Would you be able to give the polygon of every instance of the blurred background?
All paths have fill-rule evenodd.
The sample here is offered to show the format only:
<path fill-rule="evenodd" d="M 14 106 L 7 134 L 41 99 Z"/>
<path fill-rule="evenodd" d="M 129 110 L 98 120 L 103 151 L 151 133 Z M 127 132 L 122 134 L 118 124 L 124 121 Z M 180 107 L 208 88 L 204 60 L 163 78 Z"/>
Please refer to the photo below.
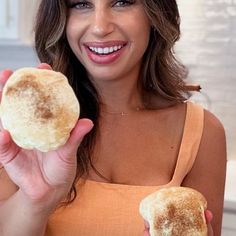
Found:
<path fill-rule="evenodd" d="M 177 0 L 180 8 L 182 37 L 176 46 L 176 52 L 177 56 L 189 69 L 189 83 L 200 84 L 202 88 L 201 93 L 195 93 L 191 99 L 201 104 L 206 108 L 214 113 L 221 121 L 225 127 L 227 139 L 228 162 L 223 227 L 222 235 L 227 236 L 231 236 L 236 235 L 236 133 L 236 47 L 236 0 Z M 35 12 L 39 1 L 35 0 L 0 0 L 0 70 L 6 68 L 16 69 L 21 67 L 37 65 L 38 61 L 33 48 L 33 27 L 35 16 Z"/>
<path fill-rule="evenodd" d="M 176 0 L 178 1 L 181 18 L 181 26 L 182 36 L 176 48 L 176 54 L 189 69 L 189 83 L 193 83 L 200 84 L 202 88 L 201 93 L 195 93 L 191 99 L 201 104 L 207 109 L 214 113 L 221 121 L 225 128 L 227 140 L 227 149 L 228 157 L 226 183 L 225 200 L 222 236 L 231 236 L 236 235 L 236 120 L 236 55 L 236 0 Z"/>

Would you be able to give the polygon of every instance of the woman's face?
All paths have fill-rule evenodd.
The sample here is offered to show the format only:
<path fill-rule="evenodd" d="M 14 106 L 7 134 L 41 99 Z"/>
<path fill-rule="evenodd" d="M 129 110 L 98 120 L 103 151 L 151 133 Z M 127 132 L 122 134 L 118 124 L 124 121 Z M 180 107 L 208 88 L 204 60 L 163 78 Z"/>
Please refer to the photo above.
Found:
<path fill-rule="evenodd" d="M 109 80 L 134 75 L 137 77 L 143 55 L 148 45 L 150 29 L 150 24 L 140 0 L 68 0 L 69 12 L 66 30 L 67 38 L 70 46 L 74 53 L 87 70 L 90 76 L 95 80 Z"/>

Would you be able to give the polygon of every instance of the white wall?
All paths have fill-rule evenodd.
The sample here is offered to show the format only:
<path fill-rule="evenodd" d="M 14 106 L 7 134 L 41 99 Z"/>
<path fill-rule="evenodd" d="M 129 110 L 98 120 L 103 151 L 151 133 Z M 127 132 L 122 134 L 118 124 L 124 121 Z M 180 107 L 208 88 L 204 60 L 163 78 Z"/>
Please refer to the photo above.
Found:
<path fill-rule="evenodd" d="M 13 39 L 13 40 L 18 38 L 18 22 L 17 24 L 18 18 L 18 0 L 1 0 L 0 11 L 0 38 L 3 39 Z"/>
<path fill-rule="evenodd" d="M 190 82 L 200 84 L 202 88 L 202 92 L 197 94 L 194 99 L 216 115 L 221 121 L 225 128 L 227 139 L 228 160 L 236 160 L 236 122 L 234 121 L 236 116 L 236 88 L 234 85 L 236 78 L 236 0 L 177 0 L 179 4 L 180 12 L 182 19 L 182 36 L 178 46 L 178 54 L 184 63 L 190 69 L 189 78 Z"/>
<path fill-rule="evenodd" d="M 13 43 L 22 44 L 31 44 L 33 36 L 33 32 L 32 32 L 34 21 L 35 12 L 37 5 L 38 0 L 0 0 L 0 43 L 5 44 Z"/>

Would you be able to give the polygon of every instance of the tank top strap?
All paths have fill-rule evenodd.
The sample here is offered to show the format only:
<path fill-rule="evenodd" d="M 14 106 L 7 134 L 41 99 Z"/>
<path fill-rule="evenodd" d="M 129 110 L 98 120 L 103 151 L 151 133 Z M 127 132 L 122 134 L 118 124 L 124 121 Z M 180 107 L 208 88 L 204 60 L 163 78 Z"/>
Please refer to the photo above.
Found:
<path fill-rule="evenodd" d="M 204 111 L 203 107 L 192 102 L 187 101 L 189 102 L 186 102 L 187 105 L 185 122 L 183 134 L 181 143 L 178 156 L 176 165 L 172 180 L 172 184 L 178 185 L 182 185 L 181 184 L 185 176 L 188 174 L 192 167 L 196 158 L 200 143 L 203 131 L 204 119 Z"/>

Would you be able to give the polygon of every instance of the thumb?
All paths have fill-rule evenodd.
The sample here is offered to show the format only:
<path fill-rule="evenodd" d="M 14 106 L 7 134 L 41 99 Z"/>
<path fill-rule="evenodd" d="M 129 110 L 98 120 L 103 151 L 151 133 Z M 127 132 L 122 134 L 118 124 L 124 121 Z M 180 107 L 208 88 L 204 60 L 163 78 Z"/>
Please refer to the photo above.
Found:
<path fill-rule="evenodd" d="M 205 210 L 205 213 L 206 223 L 210 223 L 212 220 L 213 219 L 213 215 L 211 211 L 209 210 Z"/>
<path fill-rule="evenodd" d="M 211 211 L 210 210 L 206 210 L 205 212 L 205 216 L 207 225 L 208 233 L 207 235 L 209 236 L 213 236 L 214 234 L 213 229 L 211 223 L 213 219 L 213 215 Z"/>
<path fill-rule="evenodd" d="M 93 122 L 91 120 L 87 119 L 80 119 L 77 123 L 71 134 L 70 139 L 69 137 L 68 143 L 72 146 L 77 150 L 78 147 L 84 137 L 93 127 Z"/>
<path fill-rule="evenodd" d="M 12 140 L 8 131 L 4 130 L 3 129 L 0 133 L 0 163 L 3 165 L 5 165 L 9 163 L 16 155 L 19 149 Z"/>
<path fill-rule="evenodd" d="M 144 221 L 144 225 L 146 229 L 149 229 L 150 227 L 149 222 L 145 220 Z"/>
<path fill-rule="evenodd" d="M 93 128 L 93 123 L 91 120 L 87 119 L 80 119 L 72 131 L 70 137 L 65 145 L 63 146 L 61 151 L 65 154 L 67 154 L 76 153 L 77 149 L 85 135 Z"/>
<path fill-rule="evenodd" d="M 144 221 L 144 227 L 145 225 L 144 234 L 142 235 L 146 236 L 150 236 L 150 235 L 149 231 L 150 227 L 149 223 L 145 220 Z"/>
<path fill-rule="evenodd" d="M 12 70 L 7 69 L 5 70 L 0 71 L 0 85 L 3 86 L 6 82 L 13 72 Z"/>

